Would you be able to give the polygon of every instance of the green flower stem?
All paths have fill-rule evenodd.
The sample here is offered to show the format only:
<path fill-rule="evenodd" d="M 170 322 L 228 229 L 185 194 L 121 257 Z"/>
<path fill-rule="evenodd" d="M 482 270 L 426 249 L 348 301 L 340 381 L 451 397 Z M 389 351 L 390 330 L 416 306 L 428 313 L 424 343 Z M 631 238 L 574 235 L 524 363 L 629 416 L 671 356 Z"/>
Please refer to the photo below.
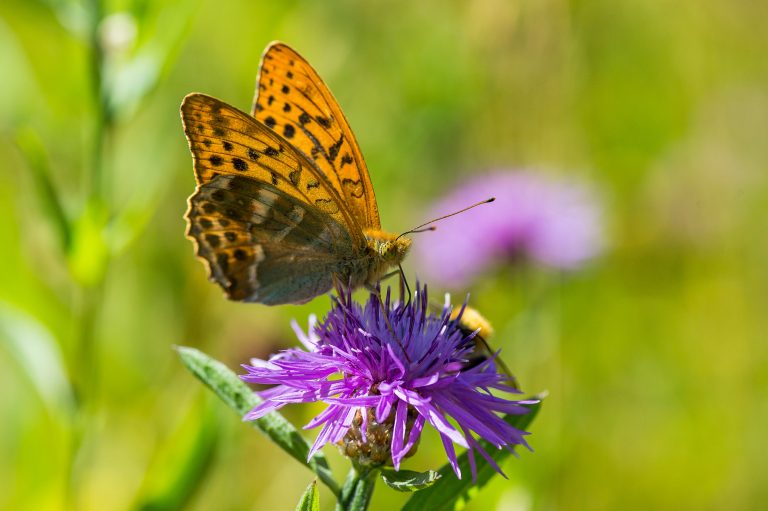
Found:
<path fill-rule="evenodd" d="M 340 497 L 337 503 L 336 511 L 364 511 L 368 509 L 378 476 L 378 469 L 361 469 L 353 468 L 348 475 L 342 488 Z"/>
<path fill-rule="evenodd" d="M 78 291 L 80 306 L 77 315 L 76 337 L 70 367 L 70 373 L 76 396 L 76 410 L 72 431 L 66 502 L 72 508 L 77 507 L 77 495 L 82 476 L 82 467 L 88 463 L 85 457 L 85 440 L 89 437 L 88 431 L 93 423 L 99 380 L 97 327 L 101 313 L 104 294 L 104 282 L 108 272 L 109 258 L 104 261 L 104 269 L 95 282 L 79 282 Z M 104 167 L 107 150 L 107 142 L 113 128 L 112 117 L 108 108 L 108 99 L 104 84 L 104 55 L 99 32 L 104 13 L 102 0 L 89 0 L 87 4 L 89 27 L 89 62 L 91 93 L 94 111 L 94 127 L 85 202 L 86 207 L 83 214 L 89 214 L 94 203 L 100 209 L 107 203 L 105 186 Z"/>
<path fill-rule="evenodd" d="M 104 13 L 102 0 L 89 0 L 87 7 L 89 11 L 89 63 L 93 105 L 95 116 L 94 137 L 92 147 L 92 159 L 90 167 L 89 199 L 100 202 L 106 198 L 104 167 L 106 141 L 112 129 L 112 116 L 110 112 L 108 94 L 104 87 L 104 69 L 105 63 L 103 47 L 101 43 L 100 28 Z"/>

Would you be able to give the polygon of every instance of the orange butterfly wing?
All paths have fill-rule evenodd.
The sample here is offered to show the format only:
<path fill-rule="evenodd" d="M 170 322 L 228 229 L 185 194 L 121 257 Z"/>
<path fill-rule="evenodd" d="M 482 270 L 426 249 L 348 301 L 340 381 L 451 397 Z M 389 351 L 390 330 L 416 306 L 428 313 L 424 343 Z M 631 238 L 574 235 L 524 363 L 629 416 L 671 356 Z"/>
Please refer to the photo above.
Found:
<path fill-rule="evenodd" d="M 323 172 L 334 189 L 344 200 L 346 205 L 362 228 L 381 229 L 377 204 L 367 168 L 356 140 L 342 111 L 329 89 L 308 62 L 291 48 L 281 42 L 273 42 L 266 49 L 261 62 L 252 114 L 257 119 L 282 136 L 314 163 Z"/>
<path fill-rule="evenodd" d="M 277 134 L 249 115 L 217 99 L 201 94 L 189 94 L 183 101 L 181 111 L 184 128 L 193 157 L 197 188 L 189 201 L 187 235 L 195 241 L 198 256 L 206 262 L 211 279 L 220 285 L 231 299 L 274 304 L 304 302 L 330 289 L 334 275 L 357 274 L 364 270 L 366 240 L 357 221 L 323 174 L 306 156 Z"/>
<path fill-rule="evenodd" d="M 185 97 L 181 109 L 183 125 L 194 159 L 195 174 L 198 185 L 203 185 L 219 175 L 236 175 L 271 184 L 278 189 L 302 202 L 313 205 L 347 228 L 357 245 L 366 245 L 358 223 L 326 178 L 305 156 L 282 138 L 247 114 L 215 98 L 202 94 L 193 93 Z"/>

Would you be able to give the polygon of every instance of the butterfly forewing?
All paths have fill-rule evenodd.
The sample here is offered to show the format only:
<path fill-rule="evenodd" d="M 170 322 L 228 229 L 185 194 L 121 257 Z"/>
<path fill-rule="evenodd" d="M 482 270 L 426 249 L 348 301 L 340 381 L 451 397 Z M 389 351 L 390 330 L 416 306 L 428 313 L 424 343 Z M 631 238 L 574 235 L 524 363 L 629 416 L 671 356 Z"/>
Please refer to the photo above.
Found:
<path fill-rule="evenodd" d="M 297 53 L 283 43 L 276 42 L 269 45 L 262 58 L 252 115 L 283 137 L 315 163 L 326 176 L 333 187 L 345 201 L 347 206 L 363 228 L 381 229 L 375 196 L 365 163 L 354 136 L 339 106 L 330 91 L 310 64 Z"/>
<path fill-rule="evenodd" d="M 347 229 L 324 212 L 310 204 L 301 202 L 270 184 L 237 175 L 218 175 L 200 185 L 191 199 L 187 217 L 189 224 L 188 233 L 196 242 L 198 255 L 206 261 L 212 279 L 224 289 L 229 298 L 242 301 L 255 301 L 269 304 L 300 303 L 328 290 L 332 284 L 332 275 L 339 272 L 356 253 Z"/>
<path fill-rule="evenodd" d="M 296 199 L 313 205 L 346 227 L 358 244 L 364 243 L 360 226 L 322 173 L 289 143 L 247 114 L 217 99 L 201 94 L 189 94 L 182 103 L 182 117 L 185 130 L 194 159 L 195 171 L 198 184 L 204 184 L 218 175 L 238 175 L 270 184 Z"/>

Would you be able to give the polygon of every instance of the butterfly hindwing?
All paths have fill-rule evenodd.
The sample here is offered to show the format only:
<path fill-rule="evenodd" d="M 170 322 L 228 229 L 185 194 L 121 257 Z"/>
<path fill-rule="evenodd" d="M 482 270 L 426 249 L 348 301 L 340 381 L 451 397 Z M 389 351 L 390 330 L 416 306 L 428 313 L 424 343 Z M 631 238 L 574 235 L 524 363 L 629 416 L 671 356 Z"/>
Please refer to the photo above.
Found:
<path fill-rule="evenodd" d="M 300 201 L 270 184 L 241 176 L 219 175 L 201 185 L 190 199 L 187 217 L 189 224 L 188 235 L 196 241 L 198 255 L 206 261 L 212 279 L 222 287 L 230 299 L 259 302 L 272 305 L 283 303 L 301 303 L 327 291 L 332 285 L 332 276 L 340 271 L 342 266 L 351 266 L 359 258 L 347 229 L 317 207 Z"/>
<path fill-rule="evenodd" d="M 252 115 L 283 137 L 315 163 L 338 193 L 363 228 L 381 229 L 377 205 L 367 168 L 355 138 L 344 115 L 332 94 L 317 73 L 306 60 L 285 44 L 276 42 L 268 46 L 262 59 Z"/>

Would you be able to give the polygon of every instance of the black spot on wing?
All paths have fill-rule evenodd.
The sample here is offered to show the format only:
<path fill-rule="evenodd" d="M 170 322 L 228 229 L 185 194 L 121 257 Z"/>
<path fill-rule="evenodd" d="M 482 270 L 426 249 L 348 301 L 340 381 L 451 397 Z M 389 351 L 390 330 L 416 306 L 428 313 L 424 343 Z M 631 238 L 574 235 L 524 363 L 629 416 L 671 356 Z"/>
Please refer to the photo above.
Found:
<path fill-rule="evenodd" d="M 248 165 L 245 161 L 240 158 L 233 158 L 232 161 L 234 168 L 239 171 L 247 171 L 248 169 Z"/>
<path fill-rule="evenodd" d="M 218 236 L 214 234 L 208 234 L 204 237 L 206 241 L 211 247 L 216 248 L 220 246 L 220 240 Z"/>
<path fill-rule="evenodd" d="M 298 186 L 299 182 L 300 182 L 301 168 L 293 170 L 289 174 L 289 179 L 291 183 L 295 186 Z"/>
<path fill-rule="evenodd" d="M 333 163 L 337 156 L 344 141 L 343 133 L 337 142 L 334 143 L 328 150 L 327 158 L 330 163 Z"/>

